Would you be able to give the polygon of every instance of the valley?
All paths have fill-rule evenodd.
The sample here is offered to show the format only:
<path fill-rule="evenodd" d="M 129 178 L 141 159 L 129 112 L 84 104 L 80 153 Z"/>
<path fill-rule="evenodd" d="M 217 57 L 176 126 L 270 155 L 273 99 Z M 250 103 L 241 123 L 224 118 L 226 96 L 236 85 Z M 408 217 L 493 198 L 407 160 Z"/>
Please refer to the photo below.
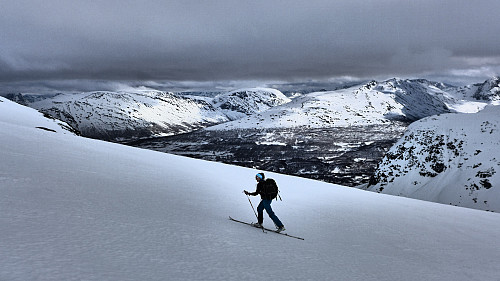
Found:
<path fill-rule="evenodd" d="M 353 187 L 367 182 L 385 153 L 401 136 L 406 128 L 407 124 L 400 122 L 392 122 L 388 124 L 378 125 L 323 128 L 292 127 L 288 128 L 256 129 L 218 130 L 199 130 L 195 132 L 179 135 L 142 140 L 126 143 L 132 146 L 195 158 L 276 172 L 319 180 Z"/>

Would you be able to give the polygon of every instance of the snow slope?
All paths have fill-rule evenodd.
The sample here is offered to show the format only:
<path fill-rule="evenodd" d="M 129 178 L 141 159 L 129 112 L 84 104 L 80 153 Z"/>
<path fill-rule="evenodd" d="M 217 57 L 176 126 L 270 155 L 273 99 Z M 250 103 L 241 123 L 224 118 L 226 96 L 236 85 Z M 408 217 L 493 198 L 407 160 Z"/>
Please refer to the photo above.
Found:
<path fill-rule="evenodd" d="M 448 94 L 427 80 L 409 80 L 393 79 L 382 82 L 373 81 L 367 84 L 334 91 L 312 93 L 296 98 L 290 102 L 280 106 L 274 107 L 264 112 L 234 121 L 217 125 L 209 128 L 217 130 L 225 130 L 243 128 L 278 128 L 299 127 L 303 126 L 313 128 L 383 124 L 387 124 L 393 121 L 414 121 L 424 117 L 442 113 L 451 112 L 441 97 Z"/>
<path fill-rule="evenodd" d="M 14 124 L 21 126 L 43 130 L 51 132 L 55 132 L 65 134 L 74 134 L 71 128 L 66 123 L 59 120 L 48 118 L 41 113 L 37 111 L 27 107 L 18 105 L 9 100 L 5 98 L 0 96 L 0 111 L 1 117 L 0 121 L 9 124 Z"/>
<path fill-rule="evenodd" d="M 242 189 L 254 189 L 255 170 L 186 158 L 99 141 L 35 128 L 50 123 L 37 113 L 2 99 L 0 103 L 0 265 L 0 280 L 297 280 L 498 280 L 500 254 L 499 250 L 500 214 L 492 213 L 379 194 L 310 180 L 269 173 L 279 184 L 283 201 L 273 203 L 274 210 L 287 227 L 289 233 L 304 237 L 304 242 L 229 221 L 228 215 L 248 221 L 255 218 Z M 270 219 L 265 215 L 264 225 L 271 227 Z M 259 201 L 253 197 L 254 206 Z"/>
<path fill-rule="evenodd" d="M 500 212 L 500 149 L 500 106 L 489 106 L 478 113 L 472 114 L 448 114 L 426 118 L 412 124 L 403 137 L 393 146 L 380 163 L 375 175 L 374 181 L 375 185 L 368 187 L 369 190 L 448 204 L 493 211 Z"/>

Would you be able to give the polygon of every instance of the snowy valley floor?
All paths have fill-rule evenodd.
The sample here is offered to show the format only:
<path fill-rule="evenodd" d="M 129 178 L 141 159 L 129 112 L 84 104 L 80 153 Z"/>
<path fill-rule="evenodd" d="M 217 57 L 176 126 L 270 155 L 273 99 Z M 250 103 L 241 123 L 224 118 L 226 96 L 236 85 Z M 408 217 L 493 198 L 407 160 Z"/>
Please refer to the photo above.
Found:
<path fill-rule="evenodd" d="M 254 175 L 256 170 L 176 156 L 52 132 L 25 125 L 17 125 L 0 118 L 0 280 L 500 280 L 499 252 L 500 214 L 492 213 L 373 193 L 301 178 L 269 173 L 279 184 L 283 201 L 273 203 L 274 210 L 287 227 L 288 233 L 304 237 L 303 241 L 261 231 L 247 226 L 229 221 L 228 216 L 247 221 L 256 220 L 243 190 L 255 189 Z M 265 213 L 264 225 L 271 227 L 272 223 Z M 254 207 L 259 201 L 253 198 Z"/>

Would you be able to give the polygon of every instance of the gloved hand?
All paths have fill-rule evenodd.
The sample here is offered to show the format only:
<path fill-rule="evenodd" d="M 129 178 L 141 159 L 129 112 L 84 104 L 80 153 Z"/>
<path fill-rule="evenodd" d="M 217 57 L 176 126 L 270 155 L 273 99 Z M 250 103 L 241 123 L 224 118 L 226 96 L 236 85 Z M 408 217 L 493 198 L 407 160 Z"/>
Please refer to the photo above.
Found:
<path fill-rule="evenodd" d="M 247 195 L 249 195 L 249 192 L 245 190 L 244 189 L 244 193 Z"/>

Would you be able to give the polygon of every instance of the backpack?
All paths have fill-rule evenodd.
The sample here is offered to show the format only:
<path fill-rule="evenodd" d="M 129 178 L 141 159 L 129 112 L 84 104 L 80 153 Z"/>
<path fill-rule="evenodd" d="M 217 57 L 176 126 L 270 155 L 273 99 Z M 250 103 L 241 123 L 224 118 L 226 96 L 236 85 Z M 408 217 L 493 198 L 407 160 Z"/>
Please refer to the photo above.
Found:
<path fill-rule="evenodd" d="M 270 178 L 267 178 L 264 182 L 264 192 L 270 200 L 271 200 L 278 197 L 278 195 L 281 201 L 281 197 L 279 195 L 279 190 L 275 180 Z"/>

